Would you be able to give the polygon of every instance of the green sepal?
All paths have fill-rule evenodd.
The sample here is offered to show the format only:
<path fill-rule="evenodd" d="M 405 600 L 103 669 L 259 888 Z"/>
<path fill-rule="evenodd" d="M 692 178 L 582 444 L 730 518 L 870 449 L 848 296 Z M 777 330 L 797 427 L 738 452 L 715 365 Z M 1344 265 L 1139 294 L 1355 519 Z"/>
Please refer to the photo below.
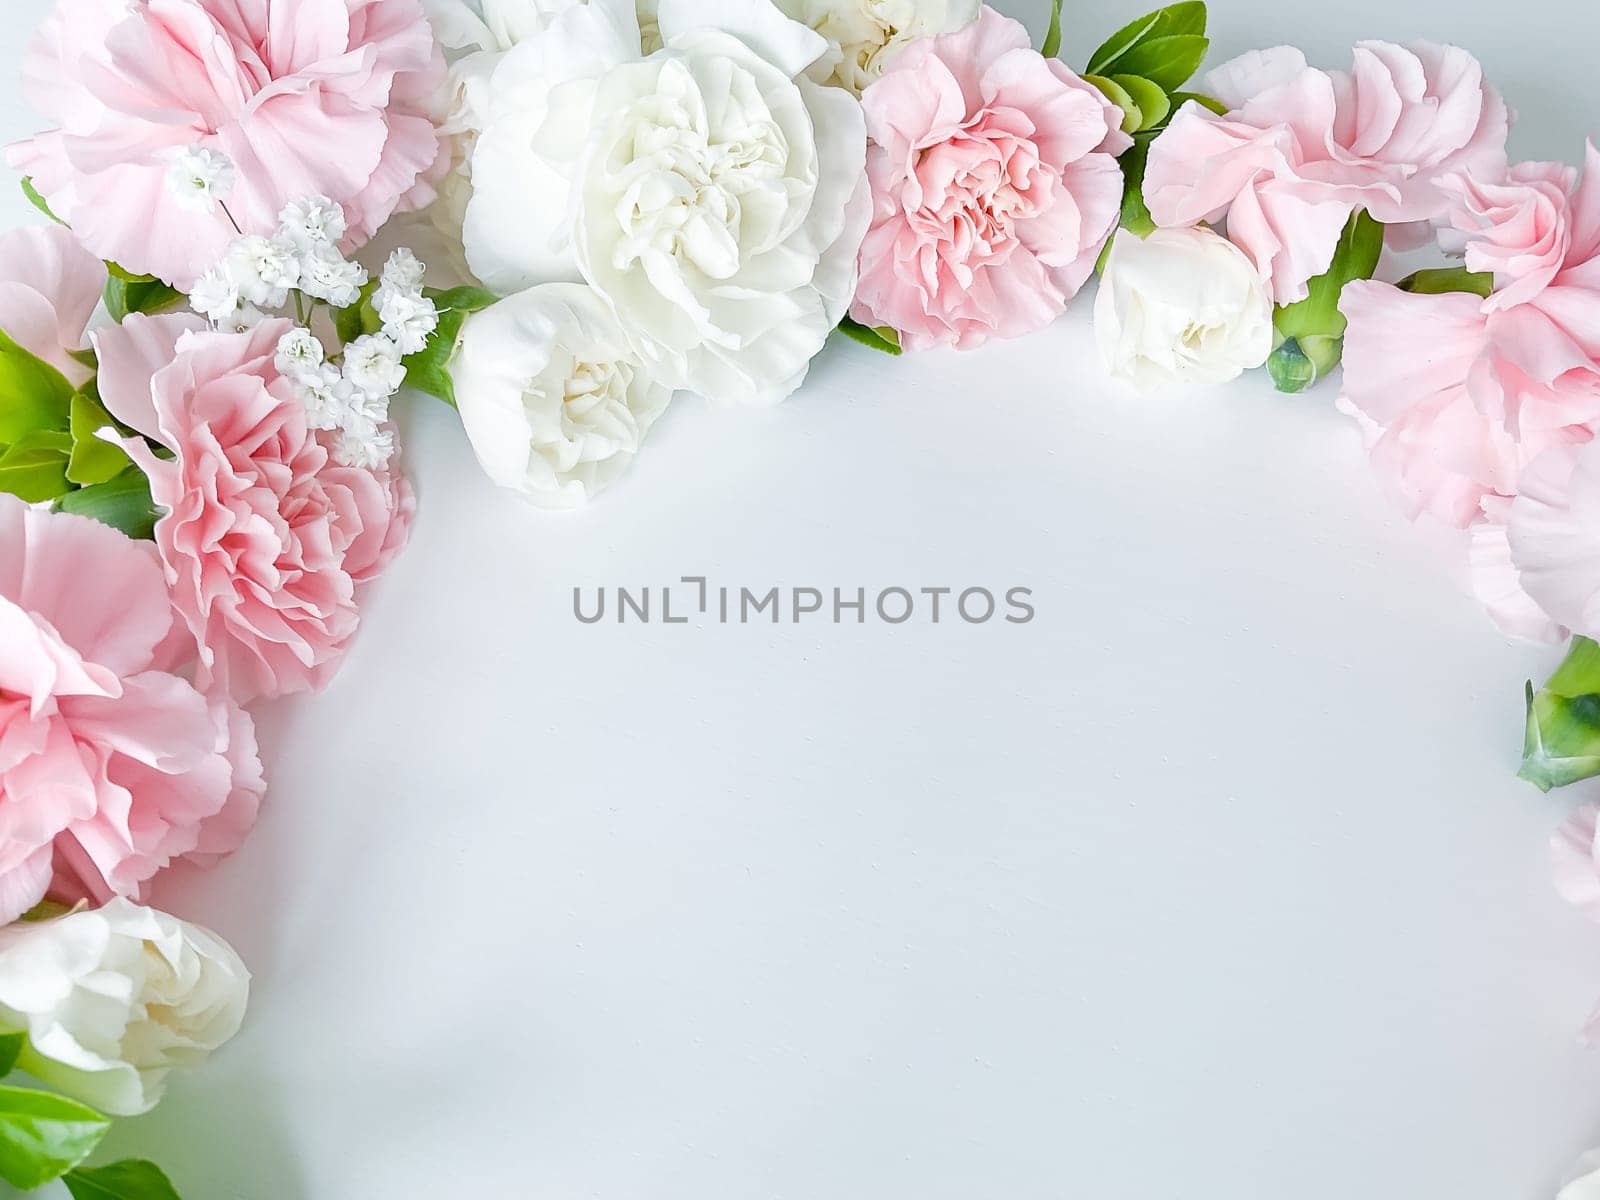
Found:
<path fill-rule="evenodd" d="M 1048 58 L 1058 57 L 1061 48 L 1062 34 L 1061 22 L 1062 16 L 1062 0 L 1052 0 L 1052 10 L 1048 29 L 1041 50 L 1042 55 Z"/>
<path fill-rule="evenodd" d="M 898 331 L 888 326 L 867 326 L 846 315 L 837 327 L 838 332 L 849 339 L 870 349 L 892 356 L 902 355 L 903 349 Z"/>
<path fill-rule="evenodd" d="M 1517 775 L 1545 792 L 1600 775 L 1600 643 L 1577 635 L 1565 660 L 1538 692 L 1530 681 L 1525 686 L 1526 708 L 1523 761 Z"/>
<path fill-rule="evenodd" d="M 67 431 L 69 422 L 70 402 L 74 389 L 60 372 L 0 331 L 0 443 L 14 444 L 31 432 L 42 430 Z"/>
<path fill-rule="evenodd" d="M 116 422 L 95 397 L 81 391 L 72 397 L 70 413 L 70 435 L 72 443 L 66 475 L 71 482 L 80 486 L 101 484 L 114 479 L 131 465 L 131 460 L 122 448 L 97 436 L 99 430 L 107 427 L 116 428 Z"/>
<path fill-rule="evenodd" d="M 55 223 L 65 225 L 63 221 L 52 211 L 44 197 L 39 193 L 34 185 L 31 177 L 23 177 L 20 182 L 22 190 L 25 196 L 33 206 Z"/>
<path fill-rule="evenodd" d="M 110 1120 L 94 1110 L 70 1099 L 39 1090 L 0 1086 L 0 1178 L 22 1191 L 30 1191 L 58 1178 L 84 1160 L 96 1147 L 110 1127 Z"/>
<path fill-rule="evenodd" d="M 9 1074 L 15 1067 L 18 1059 L 27 1042 L 27 1037 L 24 1032 L 14 1032 L 0 1033 L 0 1079 Z"/>
<path fill-rule="evenodd" d="M 132 466 L 108 481 L 66 492 L 57 498 L 53 507 L 58 511 L 90 518 L 116 529 L 136 540 L 151 540 L 154 536 L 154 527 L 164 512 L 152 501 L 148 478 L 137 466 Z"/>
<path fill-rule="evenodd" d="M 1470 271 L 1463 267 L 1418 270 L 1398 283 L 1399 290 L 1418 295 L 1435 295 L 1453 293 L 1468 293 L 1486 298 L 1494 291 L 1494 277 L 1492 273 Z"/>
<path fill-rule="evenodd" d="M 1141 16 L 1112 35 L 1092 55 L 1086 69 L 1088 73 L 1110 75 L 1114 65 L 1118 72 L 1147 75 L 1144 71 L 1128 67 L 1122 60 L 1135 49 L 1151 41 L 1169 37 L 1194 36 L 1204 37 L 1207 26 L 1207 10 L 1203 0 L 1185 0 Z"/>
<path fill-rule="evenodd" d="M 74 1200 L 182 1200 L 171 1182 L 157 1166 L 145 1160 L 125 1160 L 95 1168 L 75 1168 L 61 1178 Z"/>
<path fill-rule="evenodd" d="M 1331 372 L 1341 359 L 1343 336 L 1348 324 L 1338 305 L 1348 282 L 1372 278 L 1382 254 L 1384 227 L 1363 210 L 1352 215 L 1339 241 L 1329 270 L 1309 282 L 1307 298 L 1276 309 L 1274 320 L 1276 347 L 1266 363 L 1279 392 L 1298 393 Z"/>
<path fill-rule="evenodd" d="M 120 323 L 132 314 L 154 314 L 173 309 L 186 299 L 183 293 L 161 281 L 147 276 L 131 276 L 115 265 L 108 263 L 108 279 L 104 294 L 105 307 L 113 320 Z"/>
<path fill-rule="evenodd" d="M 33 430 L 0 452 L 0 491 L 14 495 L 28 503 L 35 503 L 54 499 L 71 490 L 72 485 L 66 475 L 72 447 L 70 434 L 53 430 Z"/>
<path fill-rule="evenodd" d="M 499 299 L 496 295 L 482 288 L 462 287 L 443 291 L 424 291 L 439 312 L 439 324 L 423 349 L 405 358 L 406 384 L 435 397 L 454 407 L 456 403 L 453 380 L 448 371 L 448 364 L 454 356 L 466 317 L 490 306 Z"/>

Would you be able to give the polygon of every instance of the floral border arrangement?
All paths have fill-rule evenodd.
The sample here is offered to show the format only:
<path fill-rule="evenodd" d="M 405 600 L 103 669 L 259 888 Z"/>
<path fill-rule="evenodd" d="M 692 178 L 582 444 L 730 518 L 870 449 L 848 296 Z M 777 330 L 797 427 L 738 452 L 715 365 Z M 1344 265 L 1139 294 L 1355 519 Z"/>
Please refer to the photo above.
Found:
<path fill-rule="evenodd" d="M 1060 0 L 1039 50 L 1020 24 L 970 0 L 59 0 L 27 52 L 24 87 L 48 128 L 4 153 L 52 224 L 0 234 L 0 1069 L 31 1080 L 0 1087 L 0 1179 L 24 1191 L 58 1182 L 75 1199 L 171 1200 L 175 1185 L 148 1161 L 87 1165 L 114 1118 L 150 1110 L 173 1069 L 194 1067 L 239 1029 L 249 973 L 221 939 L 140 903 L 149 882 L 174 860 L 215 861 L 247 836 L 266 788 L 248 705 L 326 686 L 356 635 L 362 591 L 403 548 L 414 509 L 389 408 L 404 387 L 452 404 L 486 474 L 540 506 L 581 506 L 625 471 L 677 391 L 735 403 L 785 400 L 835 332 L 890 355 L 1018 337 L 1048 327 L 1095 275 L 1094 332 L 1108 374 L 1137 388 L 1226 381 L 1263 365 L 1282 392 L 1303 392 L 1343 366 L 1337 404 L 1358 423 L 1377 474 L 1405 513 L 1456 529 L 1476 593 L 1504 632 L 1573 646 L 1544 688 L 1529 686 L 1523 776 L 1546 791 L 1600 774 L 1600 513 L 1600 153 L 1590 144 L 1582 167 L 1507 159 L 1511 113 L 1470 53 L 1447 45 L 1361 42 L 1348 69 L 1317 69 L 1290 46 L 1249 53 L 1196 78 L 1209 49 L 1203 2 L 1172 3 L 1118 30 L 1077 71 L 1062 63 Z M 1553 840 L 1557 886 L 1600 920 L 1600 805 L 1586 804 Z M 1597 1194 L 1600 1159 L 1590 1156 L 1562 1197 Z M 1396 254 L 1434 253 L 1394 283 Z"/>

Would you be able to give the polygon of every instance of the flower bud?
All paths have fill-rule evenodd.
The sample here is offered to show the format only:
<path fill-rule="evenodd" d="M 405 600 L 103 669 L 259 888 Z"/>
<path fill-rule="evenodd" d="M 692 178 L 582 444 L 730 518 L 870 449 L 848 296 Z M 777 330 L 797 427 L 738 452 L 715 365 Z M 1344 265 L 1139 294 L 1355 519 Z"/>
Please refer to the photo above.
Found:
<path fill-rule="evenodd" d="M 1527 714 L 1523 762 L 1518 776 L 1547 792 L 1600 774 L 1600 644 L 1582 636 L 1573 638 L 1572 651 L 1542 689 L 1536 692 L 1531 682 L 1527 683 Z"/>

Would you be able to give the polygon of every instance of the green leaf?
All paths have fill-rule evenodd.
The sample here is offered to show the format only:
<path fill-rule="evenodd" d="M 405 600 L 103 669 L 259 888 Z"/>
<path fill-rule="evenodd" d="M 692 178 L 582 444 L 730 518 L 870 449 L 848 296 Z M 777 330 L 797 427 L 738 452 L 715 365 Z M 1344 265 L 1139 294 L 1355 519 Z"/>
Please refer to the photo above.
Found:
<path fill-rule="evenodd" d="M 70 420 L 71 451 L 66 474 L 70 481 L 81 486 L 105 483 L 118 476 L 132 464 L 128 456 L 119 446 L 96 437 L 99 429 L 116 426 L 114 419 L 92 396 L 81 392 L 72 396 Z"/>
<path fill-rule="evenodd" d="M 0 1178 L 25 1192 L 56 1179 L 90 1155 L 111 1125 L 108 1118 L 75 1101 L 43 1091 L 0 1086 Z"/>
<path fill-rule="evenodd" d="M 38 430 L 67 430 L 73 389 L 59 371 L 14 341 L 5 332 L 0 332 L 0 443 L 15 443 L 28 433 Z"/>
<path fill-rule="evenodd" d="M 1401 281 L 1397 286 L 1400 290 L 1415 294 L 1432 295 L 1451 293 L 1469 293 L 1487 298 L 1494 290 L 1494 277 L 1492 273 L 1470 271 L 1462 267 L 1419 270 Z"/>
<path fill-rule="evenodd" d="M 846 316 L 837 327 L 837 331 L 846 337 L 870 349 L 893 356 L 902 355 L 902 347 L 898 331 L 886 326 L 876 327 L 866 326 Z"/>
<path fill-rule="evenodd" d="M 185 299 L 182 293 L 162 282 L 148 277 L 131 277 L 112 264 L 108 264 L 110 273 L 104 295 L 107 311 L 116 322 L 120 323 L 132 313 L 155 314 L 175 307 Z"/>
<path fill-rule="evenodd" d="M 1132 126 L 1125 120 L 1122 127 L 1125 132 L 1134 133 L 1154 128 L 1162 124 L 1168 117 L 1172 109 L 1172 102 L 1160 86 L 1141 76 L 1118 74 L 1110 78 L 1129 95 L 1137 106 L 1138 118 Z"/>
<path fill-rule="evenodd" d="M 1170 99 L 1175 110 L 1188 102 L 1195 102 L 1217 115 L 1226 115 L 1229 110 L 1222 102 L 1205 94 L 1185 91 L 1172 92 Z"/>
<path fill-rule="evenodd" d="M 1166 92 L 1176 91 L 1189 81 L 1202 62 L 1209 48 L 1209 40 L 1202 35 L 1183 34 L 1155 38 L 1139 43 L 1115 61 L 1116 74 L 1137 76 L 1147 79 Z"/>
<path fill-rule="evenodd" d="M 1041 50 L 1042 54 L 1047 58 L 1053 58 L 1058 56 L 1060 51 L 1062 38 L 1061 20 L 1062 16 L 1062 0 L 1052 0 L 1052 7 L 1051 18 Z"/>
<path fill-rule="evenodd" d="M 0 1077 L 4 1077 L 14 1069 L 18 1058 L 27 1041 L 26 1033 L 18 1032 L 0 1034 Z"/>
<path fill-rule="evenodd" d="M 1358 211 L 1348 222 L 1328 271 L 1308 282 L 1308 295 L 1303 301 L 1276 309 L 1274 321 L 1277 345 L 1267 365 L 1280 392 L 1299 393 L 1330 372 L 1342 357 L 1342 340 L 1348 322 L 1338 307 L 1346 283 L 1371 278 L 1382 254 L 1384 227 L 1364 211 Z"/>
<path fill-rule="evenodd" d="M 447 368 L 454 355 L 466 317 L 495 303 L 499 297 L 481 288 L 464 287 L 443 291 L 425 291 L 440 313 L 439 325 L 423 349 L 403 360 L 406 367 L 406 384 L 442 400 L 454 407 L 456 403 L 453 380 Z"/>
<path fill-rule="evenodd" d="M 335 312 L 335 329 L 341 344 L 347 345 L 364 335 L 374 333 L 381 329 L 382 323 L 371 300 L 382 281 L 378 278 L 371 278 L 361 289 L 357 300 L 352 304 Z"/>
<path fill-rule="evenodd" d="M 1545 791 L 1600 775 L 1600 644 L 1584 636 L 1574 637 L 1568 656 L 1542 689 L 1536 692 L 1530 681 L 1525 688 L 1527 708 L 1523 760 L 1518 776 Z"/>
<path fill-rule="evenodd" d="M 50 208 L 46 200 L 37 190 L 32 181 L 31 177 L 22 177 L 21 182 L 21 188 L 24 194 L 31 204 L 50 219 L 58 224 L 66 225 Z"/>
<path fill-rule="evenodd" d="M 1088 73 L 1109 74 L 1114 64 L 1120 73 L 1147 74 L 1126 66 L 1121 60 L 1135 48 L 1155 39 L 1182 36 L 1204 36 L 1207 25 L 1206 5 L 1200 0 L 1188 0 L 1188 2 L 1174 4 L 1139 17 L 1108 38 L 1092 55 L 1086 69 Z"/>
<path fill-rule="evenodd" d="M 151 540 L 154 536 L 154 526 L 164 512 L 152 501 L 147 476 L 134 465 L 109 481 L 70 491 L 56 499 L 54 507 L 57 511 L 88 517 L 116 529 L 136 540 Z"/>
<path fill-rule="evenodd" d="M 28 433 L 0 453 L 0 492 L 7 492 L 29 503 L 51 500 L 71 490 L 72 485 L 67 477 L 67 466 L 71 452 L 70 434 L 48 430 L 36 430 Z"/>
<path fill-rule="evenodd" d="M 1096 75 L 1083 75 L 1083 79 L 1097 88 L 1114 104 L 1120 109 L 1123 115 L 1121 125 L 1123 132 L 1134 132 L 1143 120 L 1143 115 L 1133 96 L 1114 79 Z"/>
<path fill-rule="evenodd" d="M 182 1200 L 166 1175 L 151 1162 L 140 1160 L 125 1160 L 96 1168 L 77 1168 L 67 1173 L 62 1180 L 75 1200 Z"/>

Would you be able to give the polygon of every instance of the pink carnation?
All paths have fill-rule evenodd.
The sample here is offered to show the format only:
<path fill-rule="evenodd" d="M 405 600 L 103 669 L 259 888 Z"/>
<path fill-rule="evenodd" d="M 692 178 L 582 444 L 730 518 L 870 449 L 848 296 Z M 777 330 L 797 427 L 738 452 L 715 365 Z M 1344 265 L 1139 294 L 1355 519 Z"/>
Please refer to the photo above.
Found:
<path fill-rule="evenodd" d="M 69 231 L 57 225 L 20 228 L 0 234 L 0 329 L 25 349 L 56 368 L 76 386 L 86 381 L 92 372 L 71 354 L 86 348 L 86 326 L 105 289 L 106 273 L 103 264 L 77 241 Z"/>
<path fill-rule="evenodd" d="M 1426 513 L 1453 527 L 1473 530 L 1474 587 L 1504 630 L 1520 636 L 1551 638 L 1570 622 L 1571 604 L 1554 607 L 1531 600 L 1519 578 L 1538 562 L 1532 548 L 1559 546 L 1560 539 L 1517 539 L 1514 518 L 1530 465 L 1547 454 L 1587 444 L 1600 426 L 1600 364 L 1568 325 L 1533 302 L 1493 311 L 1474 294 L 1410 295 L 1386 284 L 1363 282 L 1347 285 L 1340 307 L 1349 320 L 1344 353 L 1345 372 L 1340 407 L 1358 417 L 1376 470 L 1409 517 Z M 1506 520 L 1514 519 L 1508 543 Z"/>
<path fill-rule="evenodd" d="M 1087 278 L 1120 212 L 1122 177 L 1115 156 L 1131 143 L 1120 131 L 1120 110 L 1061 63 L 1033 51 L 1023 26 L 985 7 L 976 23 L 960 31 L 910 43 L 862 97 L 871 144 L 867 161 L 875 211 L 860 257 L 861 276 L 852 313 L 859 322 L 898 329 L 907 348 L 925 349 L 942 343 L 970 349 L 993 337 L 1016 337 L 1040 329 L 1059 315 Z"/>
<path fill-rule="evenodd" d="M 252 822 L 264 787 L 250 718 L 225 698 L 209 699 L 185 680 L 160 668 L 159 654 L 174 621 L 156 551 L 88 518 L 50 512 L 0 494 L 0 923 L 9 922 L 50 894 L 69 900 L 131 894 L 176 856 L 223 853 L 234 847 Z"/>
<path fill-rule="evenodd" d="M 166 194 L 165 174 L 175 155 L 197 146 L 227 155 L 237 174 L 226 207 L 246 233 L 271 233 L 287 201 L 318 193 L 343 205 L 349 224 L 348 249 L 366 240 L 398 208 L 415 206 L 433 198 L 425 179 L 438 158 L 439 138 L 425 111 L 445 72 L 419 0 L 60 0 L 30 47 L 23 69 L 26 94 L 54 128 L 8 149 L 9 164 L 30 176 L 55 211 L 97 255 L 188 289 L 221 255 L 234 234 L 227 212 L 189 212 Z"/>
<path fill-rule="evenodd" d="M 176 608 L 198 647 L 202 685 L 215 681 L 241 700 L 320 688 L 334 673 L 358 625 L 357 588 L 382 570 L 404 542 L 413 506 L 411 491 L 399 474 L 339 465 L 307 422 L 305 410 L 274 364 L 275 347 L 291 323 L 273 319 L 243 334 L 209 332 L 182 317 L 135 317 L 96 335 L 102 399 L 118 420 L 172 449 L 174 459 L 157 459 L 135 438 L 126 446 L 150 478 L 152 498 L 167 510 L 155 532 Z"/>
<path fill-rule="evenodd" d="M 1355 48 L 1353 70 L 1326 72 L 1309 67 L 1300 51 L 1285 47 L 1253 53 L 1217 69 L 1201 88 L 1232 107 L 1224 118 L 1193 102 L 1183 106 L 1151 148 L 1143 190 L 1154 221 L 1164 226 L 1226 221 L 1228 236 L 1249 255 L 1281 304 L 1305 298 L 1308 280 L 1328 270 L 1345 222 L 1359 208 L 1389 226 L 1432 221 L 1444 216 L 1450 200 L 1444 185 L 1456 173 L 1491 177 L 1504 170 L 1509 113 L 1472 56 L 1456 47 L 1363 42 Z"/>
<path fill-rule="evenodd" d="M 1464 254 L 1468 269 L 1495 275 L 1496 291 L 1486 307 L 1493 310 L 1531 302 L 1569 323 L 1595 354 L 1600 355 L 1600 318 L 1594 315 L 1600 295 L 1600 151 L 1591 143 L 1586 146 L 1586 163 L 1582 178 L 1566 163 L 1526 162 L 1488 179 L 1462 177 L 1452 182 L 1454 195 L 1443 240 L 1447 248 Z"/>

